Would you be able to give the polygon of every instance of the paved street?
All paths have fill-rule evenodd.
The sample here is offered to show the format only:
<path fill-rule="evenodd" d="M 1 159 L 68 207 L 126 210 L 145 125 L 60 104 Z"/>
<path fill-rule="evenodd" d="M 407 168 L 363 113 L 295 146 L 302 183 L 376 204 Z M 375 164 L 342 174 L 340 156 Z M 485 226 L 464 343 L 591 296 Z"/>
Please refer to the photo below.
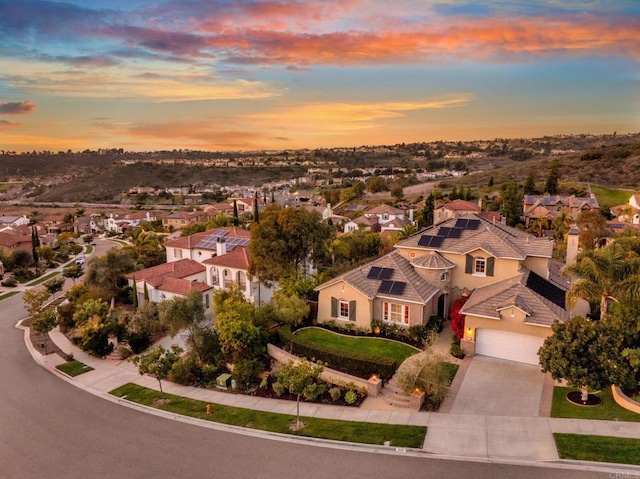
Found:
<path fill-rule="evenodd" d="M 364 476 L 374 478 L 413 476 L 494 478 L 499 477 L 537 478 L 568 477 L 582 478 L 599 477 L 618 470 L 613 466 L 588 466 L 589 471 L 577 470 L 578 466 L 554 463 L 531 466 L 519 460 L 497 465 L 495 457 L 507 458 L 503 448 L 512 441 L 511 436 L 533 423 L 507 418 L 512 423 L 486 421 L 486 431 L 502 431 L 495 441 L 487 441 L 486 453 L 475 443 L 450 442 L 442 452 L 446 456 L 477 456 L 473 461 L 437 459 L 430 457 L 441 446 L 429 445 L 429 437 L 437 438 L 439 424 L 447 424 L 447 418 L 454 418 L 462 430 L 465 426 L 464 416 L 415 413 L 395 414 L 391 411 L 353 411 L 364 420 L 413 423 L 412 414 L 430 427 L 424 451 L 415 453 L 341 443 L 333 445 L 311 440 L 306 441 L 249 431 L 240 434 L 225 427 L 167 415 L 152 415 L 105 400 L 101 393 L 131 379 L 152 387 L 158 384 L 154 379 L 140 376 L 125 363 L 115 370 L 103 367 L 69 382 L 36 363 L 27 350 L 23 331 L 14 327 L 16 321 L 26 316 L 20 294 L 0 302 L 0 405 L 0 478 L 60 477 L 70 478 L 103 477 L 226 477 L 243 478 L 281 477 L 285 470 L 287 476 L 313 478 Z M 271 409 L 288 413 L 292 404 L 271 403 Z M 553 427 L 575 428 L 589 426 L 571 424 L 556 420 Z M 322 415 L 324 409 L 310 405 L 304 413 Z M 224 395 L 237 401 L 249 401 L 253 398 Z M 47 355 L 50 368 L 57 360 L 55 355 Z M 637 428 L 629 428 L 625 433 L 636 438 Z M 194 393 L 203 397 L 209 392 L 192 388 Z M 341 408 L 331 410 L 345 419 Z M 597 433 L 606 433 L 607 424 L 603 424 Z"/>

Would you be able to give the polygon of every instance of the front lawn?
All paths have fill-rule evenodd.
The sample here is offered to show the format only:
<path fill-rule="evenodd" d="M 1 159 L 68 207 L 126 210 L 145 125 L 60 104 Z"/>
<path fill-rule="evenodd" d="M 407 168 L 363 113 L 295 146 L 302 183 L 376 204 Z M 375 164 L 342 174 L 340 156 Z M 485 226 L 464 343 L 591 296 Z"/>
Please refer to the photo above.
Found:
<path fill-rule="evenodd" d="M 426 434 L 426 427 L 333 420 L 304 417 L 299 418 L 307 426 L 297 431 L 292 431 L 289 426 L 295 420 L 295 416 L 227 406 L 182 397 L 165 393 L 165 397 L 171 401 L 165 403 L 159 402 L 160 392 L 134 384 L 128 383 L 110 392 L 114 396 L 125 398 L 130 401 L 174 413 L 225 424 L 286 434 L 334 440 L 383 445 L 388 440 L 392 446 L 401 447 L 421 448 Z M 206 415 L 206 407 L 210 403 L 212 415 Z"/>
<path fill-rule="evenodd" d="M 602 436 L 570 434 L 563 434 L 555 433 L 554 437 L 560 458 L 565 459 L 640 465 L 640 440 L 636 439 Z"/>
<path fill-rule="evenodd" d="M 381 338 L 363 337 L 358 337 L 343 335 L 320 328 L 311 327 L 313 328 L 306 328 L 296 331 L 294 334 L 304 340 L 333 348 L 333 349 L 350 352 L 355 351 L 373 356 L 389 358 L 395 360 L 399 366 L 408 357 L 419 352 L 416 348 L 410 346 L 402 343 Z"/>
<path fill-rule="evenodd" d="M 573 404 L 566 399 L 567 393 L 577 389 L 564 387 L 555 387 L 553 393 L 553 400 L 552 404 L 551 417 L 604 420 L 621 421 L 640 422 L 640 414 L 635 413 L 619 406 L 613 398 L 610 387 L 598 393 L 603 402 L 600 406 L 590 407 L 586 407 Z"/>
<path fill-rule="evenodd" d="M 630 190 L 615 189 L 597 185 L 590 185 L 591 191 L 596 195 L 599 205 L 609 208 L 611 207 L 628 203 L 630 197 L 638 192 Z"/>
<path fill-rule="evenodd" d="M 61 371 L 72 377 L 78 376 L 79 375 L 93 370 L 93 368 L 82 363 L 76 360 L 73 360 L 59 365 L 55 367 Z"/>

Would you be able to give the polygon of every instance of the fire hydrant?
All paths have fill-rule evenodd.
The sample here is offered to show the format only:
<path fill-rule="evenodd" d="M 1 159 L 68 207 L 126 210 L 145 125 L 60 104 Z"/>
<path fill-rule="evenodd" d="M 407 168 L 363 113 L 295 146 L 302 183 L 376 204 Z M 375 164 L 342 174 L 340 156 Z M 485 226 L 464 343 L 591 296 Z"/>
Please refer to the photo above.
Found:
<path fill-rule="evenodd" d="M 211 414 L 211 406 L 212 405 L 208 404 L 206 406 L 206 414 L 209 415 Z"/>

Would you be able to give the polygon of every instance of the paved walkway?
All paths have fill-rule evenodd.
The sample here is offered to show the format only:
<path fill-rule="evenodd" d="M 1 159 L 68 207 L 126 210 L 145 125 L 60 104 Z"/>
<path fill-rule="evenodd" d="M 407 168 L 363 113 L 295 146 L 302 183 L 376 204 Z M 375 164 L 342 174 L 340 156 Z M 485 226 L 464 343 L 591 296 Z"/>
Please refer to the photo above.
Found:
<path fill-rule="evenodd" d="M 380 423 L 427 426 L 428 430 L 423 449 L 427 452 L 451 456 L 471 457 L 486 460 L 531 461 L 550 461 L 559 460 L 552 434 L 556 432 L 640 438 L 640 423 L 549 418 L 545 417 L 517 417 L 419 412 L 378 409 L 369 409 L 302 403 L 299 410 L 303 416 Z M 135 367 L 127 361 L 101 360 L 88 355 L 73 345 L 57 329 L 49 333 L 52 339 L 65 353 L 73 353 L 74 358 L 95 369 L 71 379 L 74 384 L 97 395 L 104 395 L 115 388 L 130 382 L 158 390 L 158 382 L 154 378 L 139 375 Z M 283 400 L 270 399 L 183 386 L 164 381 L 163 388 L 169 393 L 218 404 L 295 415 L 295 402 Z M 64 361 L 56 353 L 44 356 L 30 348 L 37 361 L 58 374 L 63 375 L 54 367 Z"/>

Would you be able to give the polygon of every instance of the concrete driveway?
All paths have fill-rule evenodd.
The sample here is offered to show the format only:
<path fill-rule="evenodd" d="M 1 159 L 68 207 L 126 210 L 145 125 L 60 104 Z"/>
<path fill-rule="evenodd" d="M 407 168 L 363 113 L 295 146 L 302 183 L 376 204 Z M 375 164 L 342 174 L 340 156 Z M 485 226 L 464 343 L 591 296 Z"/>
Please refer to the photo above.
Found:
<path fill-rule="evenodd" d="M 545 375 L 540 371 L 540 367 L 509 361 L 482 356 L 475 356 L 472 360 L 457 391 L 451 390 L 454 395 L 453 402 L 448 412 L 454 414 L 493 416 L 530 417 L 535 417 L 539 416 L 541 402 L 545 380 Z"/>

